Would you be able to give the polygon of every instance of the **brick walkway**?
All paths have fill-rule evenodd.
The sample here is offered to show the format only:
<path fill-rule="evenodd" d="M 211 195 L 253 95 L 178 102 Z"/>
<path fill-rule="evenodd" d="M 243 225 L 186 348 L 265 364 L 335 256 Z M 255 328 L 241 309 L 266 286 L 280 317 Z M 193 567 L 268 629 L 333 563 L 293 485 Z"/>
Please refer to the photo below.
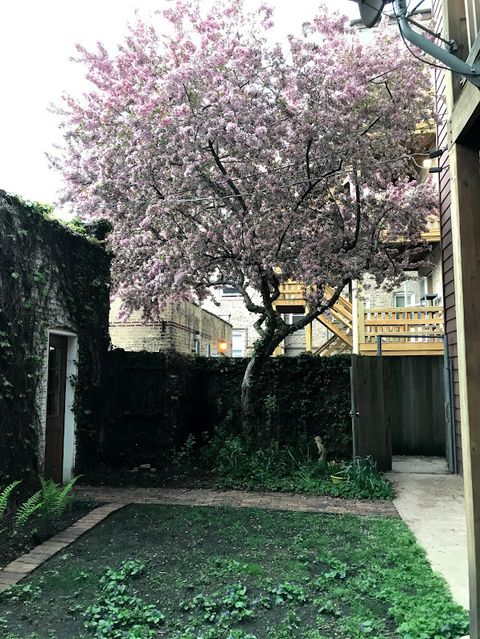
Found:
<path fill-rule="evenodd" d="M 70 527 L 54 536 L 45 542 L 39 545 L 29 552 L 16 559 L 0 570 L 0 591 L 19 582 L 21 580 L 52 556 L 62 551 L 82 535 L 113 512 L 124 506 L 124 504 L 110 503 L 94 509 L 90 513 L 78 520 Z"/>
<path fill-rule="evenodd" d="M 122 488 L 80 486 L 75 488 L 76 495 L 83 499 L 92 499 L 105 504 L 95 509 L 68 528 L 7 565 L 0 572 L 0 591 L 17 583 L 55 554 L 65 549 L 78 538 L 112 513 L 128 504 L 151 504 L 226 507 L 253 507 L 269 510 L 341 514 L 400 517 L 392 502 L 376 501 L 372 502 L 338 499 L 324 496 L 318 497 L 287 493 L 268 493 L 233 491 L 218 491 L 203 489 Z"/>
<path fill-rule="evenodd" d="M 229 491 L 219 491 L 204 489 L 142 488 L 121 488 L 77 486 L 74 491 L 81 498 L 91 498 L 100 502 L 130 504 L 130 503 L 143 504 L 184 505 L 226 507 L 254 507 L 270 510 L 276 510 L 323 513 L 364 515 L 400 517 L 392 502 L 384 501 L 373 501 L 347 500 L 324 496 L 319 497 L 289 493 L 279 493 L 249 492 L 233 490 Z"/>

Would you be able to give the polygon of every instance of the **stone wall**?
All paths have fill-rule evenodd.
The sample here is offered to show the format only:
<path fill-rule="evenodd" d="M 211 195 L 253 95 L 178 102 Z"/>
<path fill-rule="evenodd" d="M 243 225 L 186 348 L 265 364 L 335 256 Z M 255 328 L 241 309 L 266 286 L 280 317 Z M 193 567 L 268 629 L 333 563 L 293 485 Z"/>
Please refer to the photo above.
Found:
<path fill-rule="evenodd" d="M 48 355 L 50 333 L 66 336 L 68 342 L 65 414 L 65 427 L 70 429 L 64 440 L 64 480 L 72 475 L 76 446 L 77 459 L 84 463 L 93 462 L 99 449 L 101 429 L 99 403 L 102 363 L 108 349 L 108 304 L 110 277 L 110 258 L 99 241 L 78 224 L 76 232 L 51 218 L 47 207 L 26 202 L 0 191 L 0 460 L 0 486 L 19 477 L 25 478 L 22 486 L 34 483 L 43 472 L 45 441 Z"/>
<path fill-rule="evenodd" d="M 146 351 L 155 352 L 171 350 L 184 354 L 195 354 L 203 356 L 231 356 L 232 328 L 229 323 L 195 304 L 186 301 L 178 303 L 168 302 L 161 313 L 161 320 L 146 320 L 140 311 L 134 311 L 125 318 L 121 318 L 121 300 L 117 299 L 112 300 L 110 315 L 110 334 L 113 347 L 131 351 Z"/>

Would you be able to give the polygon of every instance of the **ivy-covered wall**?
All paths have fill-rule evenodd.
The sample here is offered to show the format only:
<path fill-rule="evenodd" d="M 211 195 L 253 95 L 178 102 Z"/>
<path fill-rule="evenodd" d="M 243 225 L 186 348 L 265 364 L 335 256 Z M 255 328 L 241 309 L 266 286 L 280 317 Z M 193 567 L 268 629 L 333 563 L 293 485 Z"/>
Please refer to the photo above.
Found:
<path fill-rule="evenodd" d="M 75 390 L 76 446 L 78 467 L 89 465 L 97 460 L 101 433 L 100 407 L 101 401 L 100 390 L 101 372 L 109 344 L 108 323 L 110 272 L 110 256 L 101 244 L 106 230 L 100 224 L 90 228 L 77 224 L 69 228 L 51 218 L 49 207 L 25 202 L 0 190 L 0 486 L 14 479 L 23 478 L 24 484 L 33 483 L 42 472 L 42 417 L 39 399 L 47 349 L 48 329 L 62 329 L 74 332 L 78 338 L 78 377 L 74 380 Z"/>
<path fill-rule="evenodd" d="M 105 463 L 110 466 L 127 467 L 145 463 L 161 465 L 170 458 L 173 450 L 182 446 L 191 433 L 199 444 L 218 427 L 222 427 L 234 432 L 240 430 L 240 387 L 247 360 L 226 358 L 198 358 L 171 353 L 128 352 L 115 349 L 108 354 L 109 370 L 105 391 Z M 351 359 L 349 355 L 326 358 L 310 356 L 302 356 L 297 358 L 271 358 L 267 363 L 256 392 L 258 420 L 263 431 L 261 435 L 294 446 L 306 441 L 312 443 L 315 435 L 321 435 L 332 457 L 349 457 L 351 452 L 350 385 L 349 369 Z"/>

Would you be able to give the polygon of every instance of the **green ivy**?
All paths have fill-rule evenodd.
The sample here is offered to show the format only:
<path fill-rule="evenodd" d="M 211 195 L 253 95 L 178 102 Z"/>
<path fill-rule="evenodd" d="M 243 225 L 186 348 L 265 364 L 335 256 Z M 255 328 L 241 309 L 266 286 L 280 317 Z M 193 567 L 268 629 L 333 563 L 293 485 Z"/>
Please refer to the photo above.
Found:
<path fill-rule="evenodd" d="M 127 352 L 118 349 L 108 353 L 109 371 L 104 392 L 106 422 L 107 456 L 103 459 L 107 465 L 120 466 L 150 462 L 156 465 L 198 458 L 198 447 L 216 438 L 220 446 L 228 439 L 232 447 L 241 432 L 240 408 L 241 382 L 248 360 L 228 358 L 198 358 L 172 353 Z M 329 357 L 302 356 L 297 358 L 271 358 L 267 362 L 253 394 L 257 399 L 256 413 L 261 427 L 255 441 L 259 456 L 273 445 L 294 447 L 315 460 L 318 456 L 313 437 L 320 434 L 331 458 L 351 457 L 351 438 L 349 356 Z M 242 450 L 239 454 L 249 455 L 250 451 Z"/>
<path fill-rule="evenodd" d="M 109 344 L 108 327 L 110 257 L 98 239 L 87 234 L 97 230 L 93 227 L 82 235 L 53 218 L 53 208 L 49 205 L 34 203 L 0 191 L 0 413 L 1 417 L 0 440 L 0 486 L 6 485 L 20 476 L 24 477 L 21 490 L 30 490 L 41 470 L 38 466 L 38 450 L 41 419 L 37 400 L 47 342 L 47 330 L 50 323 L 52 297 L 59 298 L 78 337 L 78 377 L 76 381 L 74 410 L 77 424 L 77 454 L 81 465 L 96 460 L 88 457 L 99 450 L 100 432 L 100 388 L 102 364 Z M 102 227 L 99 237 L 104 237 L 106 231 Z"/>

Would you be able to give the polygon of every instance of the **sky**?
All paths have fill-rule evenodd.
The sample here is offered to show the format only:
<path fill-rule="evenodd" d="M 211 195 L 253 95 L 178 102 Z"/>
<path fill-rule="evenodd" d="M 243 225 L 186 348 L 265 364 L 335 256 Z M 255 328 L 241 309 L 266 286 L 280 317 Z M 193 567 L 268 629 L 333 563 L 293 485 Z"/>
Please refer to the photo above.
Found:
<path fill-rule="evenodd" d="M 75 53 L 75 44 L 79 43 L 92 49 L 99 40 L 112 50 L 123 39 L 128 21 L 134 20 L 136 8 L 144 18 L 162 6 L 162 0 L 84 0 L 75 2 L 66 0 L 24 0 L 20 2 L 3 2 L 0 11 L 0 72 L 1 82 L 0 115 L 0 189 L 20 195 L 26 199 L 55 204 L 61 187 L 61 179 L 57 172 L 50 168 L 45 154 L 62 141 L 56 116 L 48 111 L 49 104 L 58 104 L 63 91 L 79 96 L 86 88 L 81 66 L 69 61 Z M 270 4 L 275 7 L 275 34 L 279 40 L 290 32 L 298 31 L 302 23 L 313 16 L 320 0 L 301 0 L 293 3 L 289 0 L 270 0 Z M 356 4 L 348 0 L 327 0 L 328 4 L 351 17 L 358 17 Z M 246 0 L 250 7 L 258 6 L 257 0 Z"/>

